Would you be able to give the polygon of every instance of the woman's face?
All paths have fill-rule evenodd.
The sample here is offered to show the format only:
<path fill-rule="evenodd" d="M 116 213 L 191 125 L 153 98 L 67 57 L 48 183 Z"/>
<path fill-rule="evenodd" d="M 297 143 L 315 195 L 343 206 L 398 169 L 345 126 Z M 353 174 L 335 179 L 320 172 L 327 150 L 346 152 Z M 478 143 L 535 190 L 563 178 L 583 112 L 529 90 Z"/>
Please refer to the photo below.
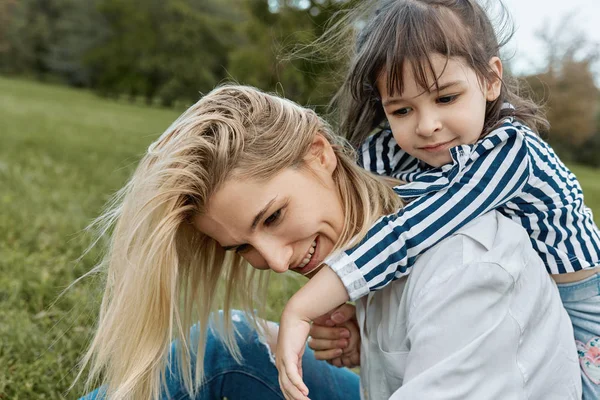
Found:
<path fill-rule="evenodd" d="M 215 240 L 225 249 L 237 252 L 256 269 L 270 269 L 279 273 L 291 270 L 304 275 L 311 275 L 332 249 L 342 231 L 344 220 L 341 202 L 332 175 L 338 162 L 327 140 L 318 134 L 306 159 L 308 168 L 287 169 L 264 181 L 249 179 L 230 179 L 210 198 L 206 213 L 195 218 L 194 223 L 197 229 Z"/>

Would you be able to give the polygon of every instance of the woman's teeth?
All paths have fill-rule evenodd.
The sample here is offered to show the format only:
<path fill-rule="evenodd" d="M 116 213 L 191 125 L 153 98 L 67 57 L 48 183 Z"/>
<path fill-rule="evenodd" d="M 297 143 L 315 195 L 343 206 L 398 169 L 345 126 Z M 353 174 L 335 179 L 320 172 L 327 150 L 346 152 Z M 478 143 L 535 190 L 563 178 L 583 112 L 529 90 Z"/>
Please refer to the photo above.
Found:
<path fill-rule="evenodd" d="M 310 261 L 315 250 L 316 245 L 316 241 L 313 241 L 310 248 L 309 248 L 308 252 L 305 257 L 297 268 L 301 269 L 302 268 L 306 266 Z"/>

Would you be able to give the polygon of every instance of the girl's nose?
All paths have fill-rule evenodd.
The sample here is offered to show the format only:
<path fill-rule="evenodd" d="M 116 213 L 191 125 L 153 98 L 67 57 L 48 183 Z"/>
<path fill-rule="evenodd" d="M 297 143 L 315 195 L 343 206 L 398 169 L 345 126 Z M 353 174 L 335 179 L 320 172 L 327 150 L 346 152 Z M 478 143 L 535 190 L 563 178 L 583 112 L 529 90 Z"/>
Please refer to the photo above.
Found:
<path fill-rule="evenodd" d="M 420 115 L 416 129 L 416 134 L 423 136 L 428 137 L 441 130 L 442 126 L 441 121 L 435 113 L 427 112 Z"/>

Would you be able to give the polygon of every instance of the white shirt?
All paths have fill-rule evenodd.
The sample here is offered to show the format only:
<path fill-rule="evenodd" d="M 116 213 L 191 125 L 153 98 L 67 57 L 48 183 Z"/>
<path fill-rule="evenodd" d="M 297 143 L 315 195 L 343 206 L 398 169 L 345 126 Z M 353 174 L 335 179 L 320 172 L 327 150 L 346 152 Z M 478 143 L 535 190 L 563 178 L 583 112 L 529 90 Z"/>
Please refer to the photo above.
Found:
<path fill-rule="evenodd" d="M 357 314 L 362 337 L 361 358 L 362 399 L 374 400 L 385 399 L 441 399 L 472 400 L 500 399 L 504 400 L 521 399 L 559 400 L 581 399 L 581 378 L 571 323 L 561 303 L 556 286 L 547 273 L 543 263 L 534 250 L 524 229 L 495 210 L 478 218 L 429 250 L 418 259 L 410 276 L 398 280 L 379 291 L 373 292 L 357 301 Z"/>

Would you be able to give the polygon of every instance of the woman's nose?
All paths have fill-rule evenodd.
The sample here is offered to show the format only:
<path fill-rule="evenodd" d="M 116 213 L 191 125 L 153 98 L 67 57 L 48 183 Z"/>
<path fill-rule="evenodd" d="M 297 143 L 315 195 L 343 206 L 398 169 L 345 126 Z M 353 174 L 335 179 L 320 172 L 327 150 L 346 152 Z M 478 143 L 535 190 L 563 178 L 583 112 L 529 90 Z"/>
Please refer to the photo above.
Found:
<path fill-rule="evenodd" d="M 290 264 L 293 253 L 293 249 L 289 246 L 278 243 L 271 242 L 257 248 L 270 269 L 277 273 L 281 273 L 285 272 L 290 268 Z"/>

